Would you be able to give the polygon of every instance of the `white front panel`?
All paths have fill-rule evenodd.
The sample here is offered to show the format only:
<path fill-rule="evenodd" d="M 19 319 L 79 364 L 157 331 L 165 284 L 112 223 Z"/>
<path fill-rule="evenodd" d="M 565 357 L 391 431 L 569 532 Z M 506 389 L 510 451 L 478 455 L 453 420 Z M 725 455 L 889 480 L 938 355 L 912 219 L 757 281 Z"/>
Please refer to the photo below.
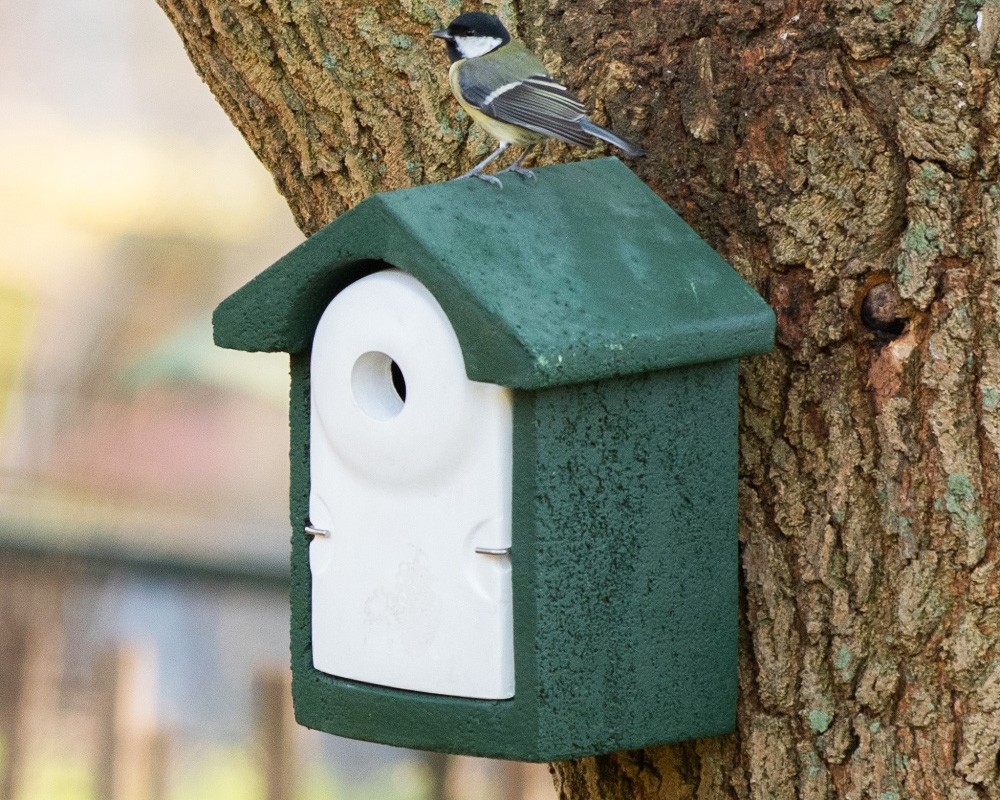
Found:
<path fill-rule="evenodd" d="M 311 359 L 311 525 L 331 532 L 311 542 L 313 659 L 316 668 L 335 676 L 409 690 L 476 698 L 503 699 L 514 695 L 512 595 L 510 555 L 477 552 L 477 548 L 502 550 L 511 546 L 512 419 L 510 390 L 468 380 L 456 335 L 438 302 L 416 279 L 396 269 L 362 278 L 339 294 L 328 306 L 316 330 Z"/>

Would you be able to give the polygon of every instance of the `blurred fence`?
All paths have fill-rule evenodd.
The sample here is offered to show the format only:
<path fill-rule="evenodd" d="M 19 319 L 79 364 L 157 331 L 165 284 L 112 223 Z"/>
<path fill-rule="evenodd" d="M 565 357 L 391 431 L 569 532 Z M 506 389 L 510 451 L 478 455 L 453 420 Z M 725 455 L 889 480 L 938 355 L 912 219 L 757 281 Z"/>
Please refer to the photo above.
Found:
<path fill-rule="evenodd" d="M 270 614 L 285 614 L 286 588 L 273 568 L 256 576 L 244 564 L 227 571 L 218 565 L 198 567 L 106 553 L 93 560 L 78 552 L 71 557 L 10 546 L 0 548 L 0 800 L 250 800 L 547 800 L 556 797 L 545 766 L 415 753 L 350 742 L 304 730 L 293 721 L 286 639 L 274 644 L 275 658 L 245 640 L 266 636 L 264 602 L 277 606 Z M 240 660 L 248 660 L 238 675 L 228 666 L 235 656 L 210 652 L 212 637 L 201 635 L 182 663 L 197 681 L 193 689 L 174 693 L 174 703 L 164 703 L 164 663 L 177 663 L 174 640 L 122 630 L 111 622 L 135 597 L 116 590 L 124 573 L 142 580 L 180 581 L 180 592 L 221 592 L 224 585 L 237 592 L 232 603 L 250 616 L 249 624 L 224 623 Z M 232 731 L 232 722 L 201 732 L 191 718 L 218 723 L 217 717 L 229 713 L 244 728 L 231 747 L 219 747 L 219 729 Z M 207 767 L 199 760 L 214 746 L 223 765 Z M 208 714 L 191 713 L 190 704 L 206 706 Z M 169 607 L 158 594 L 155 614 Z M 95 597 L 109 597 L 111 602 L 94 602 Z M 247 636 L 232 635 L 242 628 Z"/>

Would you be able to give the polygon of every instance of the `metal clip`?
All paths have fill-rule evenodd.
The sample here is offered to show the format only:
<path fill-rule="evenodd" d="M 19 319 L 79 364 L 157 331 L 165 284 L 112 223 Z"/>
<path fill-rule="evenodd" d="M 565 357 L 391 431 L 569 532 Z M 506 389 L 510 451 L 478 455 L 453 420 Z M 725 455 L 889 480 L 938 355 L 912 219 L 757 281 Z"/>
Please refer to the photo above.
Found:
<path fill-rule="evenodd" d="M 330 531 L 323 529 L 316 528 L 311 525 L 306 525 L 304 529 L 305 534 L 310 537 L 320 536 L 321 537 L 330 537 Z"/>
<path fill-rule="evenodd" d="M 495 555 L 509 555 L 511 550 L 510 547 L 495 548 L 491 547 L 476 547 L 475 552 L 480 554 Z"/>

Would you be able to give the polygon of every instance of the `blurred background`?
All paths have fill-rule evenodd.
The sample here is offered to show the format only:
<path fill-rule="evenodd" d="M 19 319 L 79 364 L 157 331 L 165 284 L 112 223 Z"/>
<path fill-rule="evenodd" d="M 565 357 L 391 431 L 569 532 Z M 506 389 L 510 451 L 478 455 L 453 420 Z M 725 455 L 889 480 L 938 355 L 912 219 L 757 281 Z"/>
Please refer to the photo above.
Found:
<path fill-rule="evenodd" d="M 0 3 L 0 800 L 322 800 L 466 800 L 549 800 L 556 797 L 546 767 L 422 754 L 346 740 L 301 729 L 291 721 L 288 673 L 287 361 L 284 355 L 251 355 L 219 350 L 212 345 L 210 317 L 214 305 L 303 239 L 273 184 L 199 79 L 155 0 L 37 0 L 25 4 Z"/>

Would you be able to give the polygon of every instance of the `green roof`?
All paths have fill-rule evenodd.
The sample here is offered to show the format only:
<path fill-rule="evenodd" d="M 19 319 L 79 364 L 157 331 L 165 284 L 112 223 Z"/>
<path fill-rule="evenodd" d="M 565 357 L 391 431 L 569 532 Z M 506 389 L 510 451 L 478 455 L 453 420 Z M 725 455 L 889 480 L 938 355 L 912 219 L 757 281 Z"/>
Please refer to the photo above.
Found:
<path fill-rule="evenodd" d="M 772 348 L 775 322 L 771 308 L 678 215 L 617 159 L 605 158 L 537 169 L 537 182 L 507 174 L 502 191 L 480 180 L 459 180 L 374 195 L 336 219 L 220 304 L 214 315 L 215 342 L 237 350 L 298 352 L 308 349 L 320 315 L 335 294 L 361 276 L 392 265 L 415 276 L 434 294 L 456 329 L 470 379 L 521 388 L 542 388 L 766 352 Z"/>

